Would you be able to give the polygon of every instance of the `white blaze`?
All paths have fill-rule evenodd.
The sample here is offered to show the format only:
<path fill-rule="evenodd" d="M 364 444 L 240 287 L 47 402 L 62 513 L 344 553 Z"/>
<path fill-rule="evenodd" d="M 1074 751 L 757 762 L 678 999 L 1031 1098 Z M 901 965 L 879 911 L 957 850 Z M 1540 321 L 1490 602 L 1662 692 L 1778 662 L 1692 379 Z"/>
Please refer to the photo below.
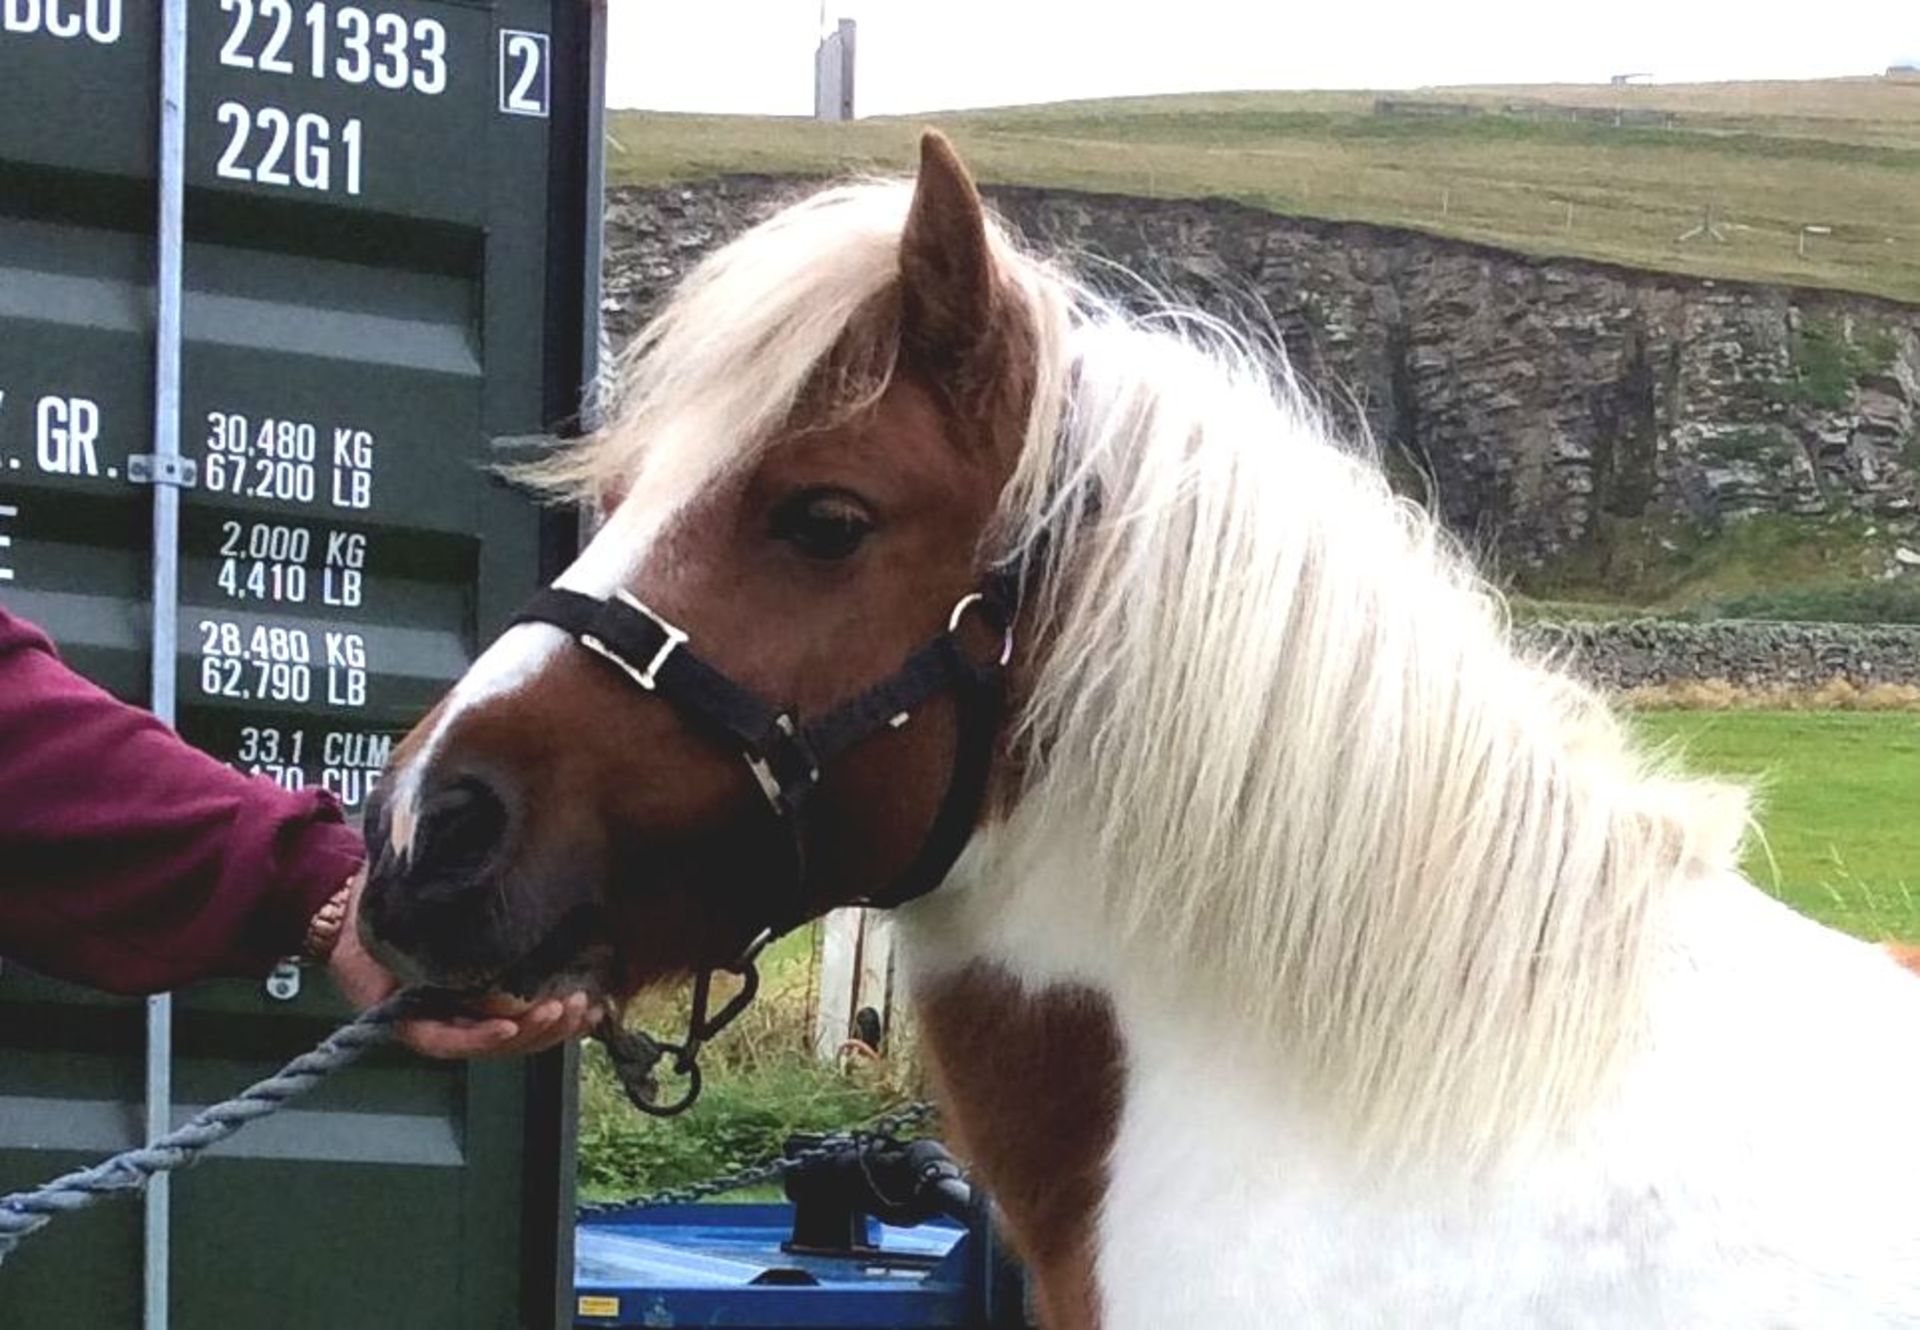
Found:
<path fill-rule="evenodd" d="M 402 858 L 411 853 L 418 823 L 418 810 L 422 784 L 457 717 L 478 706 L 512 695 L 538 677 L 550 661 L 570 644 L 566 633 L 550 624 L 515 624 L 493 642 L 454 686 L 434 728 L 412 758 L 391 780 L 389 842 Z M 634 515 L 631 498 L 602 527 L 576 561 L 553 582 L 558 587 L 603 599 L 631 583 L 659 526 L 660 514 Z"/>

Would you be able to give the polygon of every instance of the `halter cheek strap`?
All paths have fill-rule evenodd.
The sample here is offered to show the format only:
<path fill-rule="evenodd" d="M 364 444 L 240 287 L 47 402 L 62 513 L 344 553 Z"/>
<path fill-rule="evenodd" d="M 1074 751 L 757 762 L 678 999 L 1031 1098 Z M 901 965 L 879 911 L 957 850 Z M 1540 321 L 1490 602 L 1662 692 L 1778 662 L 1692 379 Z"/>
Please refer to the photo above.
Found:
<path fill-rule="evenodd" d="M 712 968 L 697 975 L 689 1032 L 681 1045 L 663 1044 L 629 1032 L 606 1030 L 610 1052 L 622 1038 L 644 1067 L 621 1076 L 636 1107 L 656 1116 L 670 1116 L 690 1106 L 699 1093 L 698 1050 L 744 1009 L 758 984 L 754 960 L 769 942 L 804 923 L 813 914 L 807 879 L 804 814 L 824 767 L 876 733 L 901 728 L 927 702 L 946 693 L 955 701 L 956 748 L 945 794 L 920 848 L 901 875 L 862 904 L 893 909 L 938 888 L 967 844 L 983 806 L 1004 705 L 1006 668 L 1013 650 L 1012 625 L 1021 574 L 1015 569 L 997 572 L 955 604 L 945 631 L 915 650 L 896 672 L 814 719 L 802 720 L 737 683 L 692 650 L 689 634 L 624 590 L 606 600 L 554 587 L 536 593 L 513 621 L 557 626 L 641 689 L 662 699 L 693 727 L 741 755 L 775 818 L 786 828 L 792 846 L 794 871 L 786 892 L 752 903 L 760 930 L 740 960 L 718 969 L 740 976 L 744 989 L 710 1018 L 707 1013 Z M 961 633 L 968 615 L 977 614 L 1001 635 L 997 655 L 983 660 L 968 652 Z M 688 1082 L 681 1099 L 659 1103 L 650 1067 L 669 1052 Z"/>

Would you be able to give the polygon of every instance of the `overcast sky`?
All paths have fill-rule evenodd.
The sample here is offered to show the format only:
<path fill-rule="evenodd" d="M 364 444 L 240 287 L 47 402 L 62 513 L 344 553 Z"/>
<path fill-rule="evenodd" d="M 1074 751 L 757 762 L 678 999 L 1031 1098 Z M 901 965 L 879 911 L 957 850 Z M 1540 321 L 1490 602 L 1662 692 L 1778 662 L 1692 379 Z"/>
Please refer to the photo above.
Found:
<path fill-rule="evenodd" d="M 1913 0 L 1608 0 L 1576 6 L 1553 0 L 1184 0 L 1152 5 L 1129 0 L 830 0 L 826 13 L 858 20 L 858 111 L 885 114 L 1139 93 L 1232 89 L 1389 88 L 1458 83 L 1604 81 L 1615 72 L 1646 71 L 1663 81 L 1814 77 L 1878 72 L 1899 57 L 1920 56 L 1920 4 Z M 609 104 L 681 111 L 808 114 L 812 105 L 812 54 L 819 30 L 820 0 L 610 0 Z"/>

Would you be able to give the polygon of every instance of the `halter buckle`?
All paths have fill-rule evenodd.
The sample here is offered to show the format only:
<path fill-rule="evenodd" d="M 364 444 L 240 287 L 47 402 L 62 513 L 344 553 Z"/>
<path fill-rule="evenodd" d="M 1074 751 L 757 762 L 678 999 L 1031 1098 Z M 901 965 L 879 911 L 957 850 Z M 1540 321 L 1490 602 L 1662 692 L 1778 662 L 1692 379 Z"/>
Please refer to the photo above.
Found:
<path fill-rule="evenodd" d="M 662 634 L 665 639 L 644 667 L 638 668 L 596 635 L 582 632 L 577 639 L 581 645 L 617 666 L 641 688 L 650 692 L 656 691 L 658 674 L 677 648 L 689 640 L 688 634 L 670 622 L 632 594 L 622 589 L 614 593 L 617 600 L 652 623 Z"/>

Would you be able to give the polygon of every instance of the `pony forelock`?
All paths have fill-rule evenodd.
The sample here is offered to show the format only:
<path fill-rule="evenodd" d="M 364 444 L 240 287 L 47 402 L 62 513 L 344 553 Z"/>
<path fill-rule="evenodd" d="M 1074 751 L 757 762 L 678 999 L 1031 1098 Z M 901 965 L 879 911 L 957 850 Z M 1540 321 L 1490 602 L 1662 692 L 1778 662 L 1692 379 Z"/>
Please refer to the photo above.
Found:
<path fill-rule="evenodd" d="M 1601 1094 L 1642 1028 L 1652 910 L 1680 879 L 1730 869 L 1747 821 L 1743 791 L 1669 775 L 1640 753 L 1597 693 L 1512 645 L 1503 605 L 1426 513 L 1392 493 L 1374 460 L 1337 443 L 1282 365 L 1207 318 L 1167 306 L 1125 313 L 989 224 L 998 275 L 1034 329 L 1034 397 L 1021 454 L 980 557 L 986 562 L 1044 550 L 1024 618 L 1036 626 L 1031 687 L 1012 724 L 1024 781 L 995 853 L 1000 898 L 1018 894 L 1024 847 L 1071 825 L 1091 837 L 1079 906 L 1127 966 L 1165 978 L 1170 1001 L 1230 1002 L 1364 1146 L 1385 1156 L 1478 1156 L 1529 1133 L 1557 1128 Z M 911 185 L 865 182 L 828 190 L 778 214 L 704 260 L 625 353 L 598 436 L 531 470 L 536 482 L 587 497 L 644 485 L 648 504 L 679 504 L 775 439 L 844 335 L 894 284 Z"/>

